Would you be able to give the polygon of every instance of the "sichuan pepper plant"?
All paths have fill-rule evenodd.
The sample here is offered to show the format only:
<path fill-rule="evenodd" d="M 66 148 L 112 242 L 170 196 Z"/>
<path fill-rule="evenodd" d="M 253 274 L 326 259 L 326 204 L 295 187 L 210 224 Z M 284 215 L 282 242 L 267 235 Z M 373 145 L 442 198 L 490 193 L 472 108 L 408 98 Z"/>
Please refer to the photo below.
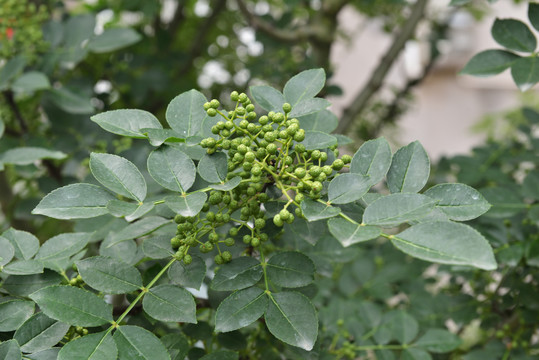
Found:
<path fill-rule="evenodd" d="M 339 154 L 337 146 L 350 140 L 341 135 L 330 135 L 338 123 L 326 100 L 315 97 L 326 83 L 323 69 L 304 71 L 287 81 L 283 93 L 266 85 L 250 87 L 250 94 L 231 92 L 228 110 L 216 99 L 209 101 L 195 89 L 175 97 L 166 111 L 167 130 L 152 114 L 139 110 L 115 110 L 92 116 L 92 120 L 107 131 L 126 137 L 148 140 L 155 149 L 147 156 L 147 178 L 132 161 L 114 154 L 91 153 L 88 168 L 97 182 L 66 185 L 47 194 L 32 212 L 59 219 L 77 220 L 74 233 L 59 234 L 41 244 L 32 234 L 11 228 L 0 236 L 3 296 L 0 310 L 5 316 L 1 331 L 13 333 L 0 346 L 2 353 L 31 354 L 42 352 L 58 353 L 58 359 L 90 358 L 95 359 L 138 358 L 147 359 L 220 358 L 258 358 L 278 353 L 284 343 L 310 352 L 318 339 L 318 316 L 312 301 L 312 286 L 329 273 L 321 265 L 332 253 L 344 258 L 366 241 L 382 238 L 406 254 L 428 261 L 494 270 L 497 266 L 491 247 L 480 233 L 459 221 L 473 220 L 491 207 L 478 191 L 464 184 L 440 184 L 420 194 L 429 177 L 430 163 L 424 148 L 416 141 L 393 153 L 384 138 L 368 141 L 352 156 Z M 452 335 L 445 329 L 425 329 L 420 336 L 406 337 L 404 349 L 445 352 L 459 345 Z M 201 289 L 209 285 L 208 298 L 199 294 L 196 299 L 186 288 Z M 245 342 L 234 347 L 225 339 L 228 334 Z M 388 191 L 377 192 L 373 187 L 386 180 Z M 318 343 L 317 351 L 328 352 Z M 446 344 L 440 347 L 432 346 L 432 342 Z"/>

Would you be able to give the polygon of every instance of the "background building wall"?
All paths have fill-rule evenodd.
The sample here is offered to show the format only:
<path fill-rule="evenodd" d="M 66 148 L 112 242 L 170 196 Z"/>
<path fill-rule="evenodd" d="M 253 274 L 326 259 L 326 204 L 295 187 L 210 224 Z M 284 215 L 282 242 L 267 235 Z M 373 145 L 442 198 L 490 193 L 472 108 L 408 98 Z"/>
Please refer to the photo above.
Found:
<path fill-rule="evenodd" d="M 480 22 L 476 22 L 467 13 L 460 13 L 452 17 L 450 41 L 441 47 L 444 52 L 437 64 L 421 85 L 414 90 L 414 99 L 411 107 L 399 121 L 397 131 L 389 129 L 384 132 L 396 145 L 402 145 L 418 139 L 425 147 L 432 158 L 436 159 L 443 155 L 452 155 L 467 152 L 484 140 L 485 134 L 472 134 L 470 128 L 486 114 L 499 112 L 518 105 L 520 95 L 512 81 L 509 71 L 491 78 L 477 78 L 456 74 L 473 55 L 482 50 L 499 47 L 490 36 L 490 28 L 495 18 L 517 18 L 527 22 L 527 3 L 516 5 L 509 1 L 500 1 L 491 5 L 491 12 Z M 332 53 L 332 61 L 335 65 L 334 83 L 342 87 L 344 91 L 344 96 L 332 99 L 334 112 L 338 115 L 342 113 L 344 105 L 348 103 L 365 83 L 392 41 L 392 36 L 383 33 L 380 28 L 381 24 L 365 21 L 353 11 L 344 11 L 340 22 L 344 33 L 348 36 L 338 42 Z M 391 70 L 385 84 L 401 85 L 415 72 L 421 69 L 421 64 L 427 56 L 428 46 L 420 41 L 409 43 Z M 432 1 L 430 11 L 447 11 L 447 1 Z M 419 23 L 418 36 L 420 40 L 422 29 Z"/>

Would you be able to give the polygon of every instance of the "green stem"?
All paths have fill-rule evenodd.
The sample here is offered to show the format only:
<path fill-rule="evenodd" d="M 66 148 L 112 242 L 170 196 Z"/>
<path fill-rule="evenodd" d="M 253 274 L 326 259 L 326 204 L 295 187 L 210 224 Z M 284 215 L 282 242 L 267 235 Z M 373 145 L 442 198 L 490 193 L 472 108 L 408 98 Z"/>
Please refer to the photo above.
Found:
<path fill-rule="evenodd" d="M 166 266 L 164 266 L 161 270 L 143 290 L 139 294 L 131 303 L 128 307 L 107 331 L 108 332 L 112 331 L 128 314 L 151 288 L 177 259 L 173 258 L 169 262 Z"/>

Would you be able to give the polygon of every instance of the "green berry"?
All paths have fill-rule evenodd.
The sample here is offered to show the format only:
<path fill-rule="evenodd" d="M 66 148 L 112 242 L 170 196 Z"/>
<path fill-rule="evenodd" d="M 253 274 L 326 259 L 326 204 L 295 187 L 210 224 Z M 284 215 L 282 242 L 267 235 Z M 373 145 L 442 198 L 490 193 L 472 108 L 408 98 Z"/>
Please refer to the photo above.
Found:
<path fill-rule="evenodd" d="M 232 236 L 237 236 L 239 231 L 239 229 L 235 227 L 233 227 L 229 230 L 229 234 Z"/>
<path fill-rule="evenodd" d="M 289 211 L 285 209 L 282 209 L 279 213 L 279 215 L 281 219 L 286 221 L 290 215 L 291 215 Z"/>
<path fill-rule="evenodd" d="M 243 103 L 247 102 L 248 98 L 246 94 L 245 93 L 241 93 L 238 98 L 241 103 Z"/>
<path fill-rule="evenodd" d="M 250 244 L 251 240 L 251 236 L 247 234 L 245 235 L 244 235 L 242 239 L 243 243 L 248 244 Z"/>
<path fill-rule="evenodd" d="M 261 116 L 258 121 L 261 125 L 265 125 L 268 124 L 269 120 L 268 116 L 264 115 L 265 116 Z"/>
<path fill-rule="evenodd" d="M 273 221 L 276 226 L 281 227 L 285 224 L 284 223 L 279 214 L 278 214 L 273 217 Z"/>
<path fill-rule="evenodd" d="M 257 219 L 256 219 L 254 224 L 256 229 L 261 229 L 265 227 L 266 223 L 266 222 L 263 218 L 259 218 Z"/>
<path fill-rule="evenodd" d="M 321 152 L 318 150 L 313 150 L 311 154 L 311 158 L 314 160 L 319 160 L 321 156 Z"/>
<path fill-rule="evenodd" d="M 220 102 L 216 99 L 212 99 L 210 102 L 210 106 L 215 109 L 216 109 L 220 106 Z"/>
<path fill-rule="evenodd" d="M 260 245 L 260 239 L 255 237 L 253 237 L 250 242 L 251 246 L 256 247 Z"/>
<path fill-rule="evenodd" d="M 304 199 L 304 195 L 302 193 L 298 193 L 298 195 L 297 193 L 294 199 L 296 202 L 301 203 Z"/>
<path fill-rule="evenodd" d="M 211 108 L 207 110 L 207 115 L 211 117 L 215 117 L 217 114 L 217 110 L 213 108 Z"/>
<path fill-rule="evenodd" d="M 305 131 L 303 129 L 299 129 L 294 135 L 294 139 L 295 141 L 300 142 L 304 140 L 305 138 Z"/>
<path fill-rule="evenodd" d="M 171 246 L 175 249 L 179 248 L 181 245 L 181 238 L 177 236 L 176 236 L 171 239 Z"/>
<path fill-rule="evenodd" d="M 237 91 L 232 91 L 230 95 L 231 100 L 235 102 L 239 100 L 239 95 Z"/>
<path fill-rule="evenodd" d="M 275 144 L 271 143 L 272 144 L 268 144 L 267 148 L 266 146 L 266 151 L 270 154 L 275 154 L 277 150 L 277 146 Z"/>
<path fill-rule="evenodd" d="M 214 262 L 218 265 L 220 265 L 224 263 L 224 260 L 221 255 L 220 256 L 219 254 L 214 257 Z"/>
<path fill-rule="evenodd" d="M 290 112 L 292 108 L 290 104 L 288 103 L 284 103 L 282 107 L 282 108 L 285 113 L 289 113 Z"/>
<path fill-rule="evenodd" d="M 192 263 L 192 256 L 188 254 L 187 254 L 183 257 L 183 261 L 185 265 L 188 265 Z"/>
<path fill-rule="evenodd" d="M 342 159 L 336 159 L 332 164 L 332 168 L 337 171 L 341 170 L 344 166 L 345 165 Z"/>
<path fill-rule="evenodd" d="M 349 164 L 351 162 L 352 158 L 350 155 L 343 155 L 341 158 L 341 159 L 344 163 L 345 164 Z"/>
<path fill-rule="evenodd" d="M 211 108 L 211 103 L 209 102 L 205 102 L 203 105 L 204 110 L 206 111 Z"/>
<path fill-rule="evenodd" d="M 232 254 L 228 251 L 223 251 L 221 255 L 222 258 L 224 262 L 228 262 L 231 261 L 232 257 Z"/>

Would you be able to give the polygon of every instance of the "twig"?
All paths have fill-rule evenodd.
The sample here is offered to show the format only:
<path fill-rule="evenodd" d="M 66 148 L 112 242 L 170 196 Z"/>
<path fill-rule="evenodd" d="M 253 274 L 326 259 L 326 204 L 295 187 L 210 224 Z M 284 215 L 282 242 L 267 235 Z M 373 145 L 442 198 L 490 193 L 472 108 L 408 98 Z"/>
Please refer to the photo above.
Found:
<path fill-rule="evenodd" d="M 237 0 L 238 7 L 249 25 L 255 29 L 263 32 L 277 40 L 289 43 L 296 43 L 300 41 L 306 40 L 316 35 L 316 33 L 310 26 L 305 26 L 294 30 L 288 29 L 280 29 L 274 26 L 274 25 L 255 15 L 250 12 L 243 0 Z"/>
<path fill-rule="evenodd" d="M 19 109 L 14 99 L 13 91 L 7 90 L 2 93 L 3 94 L 7 102 L 19 124 L 22 132 L 27 134 L 28 130 L 28 126 Z"/>
<path fill-rule="evenodd" d="M 412 9 L 412 13 L 398 33 L 390 47 L 382 59 L 365 86 L 356 96 L 348 107 L 344 111 L 336 131 L 338 133 L 345 133 L 354 121 L 361 113 L 364 109 L 370 98 L 378 91 L 391 67 L 408 40 L 413 36 L 416 27 L 423 16 L 428 0 L 417 0 Z"/>

